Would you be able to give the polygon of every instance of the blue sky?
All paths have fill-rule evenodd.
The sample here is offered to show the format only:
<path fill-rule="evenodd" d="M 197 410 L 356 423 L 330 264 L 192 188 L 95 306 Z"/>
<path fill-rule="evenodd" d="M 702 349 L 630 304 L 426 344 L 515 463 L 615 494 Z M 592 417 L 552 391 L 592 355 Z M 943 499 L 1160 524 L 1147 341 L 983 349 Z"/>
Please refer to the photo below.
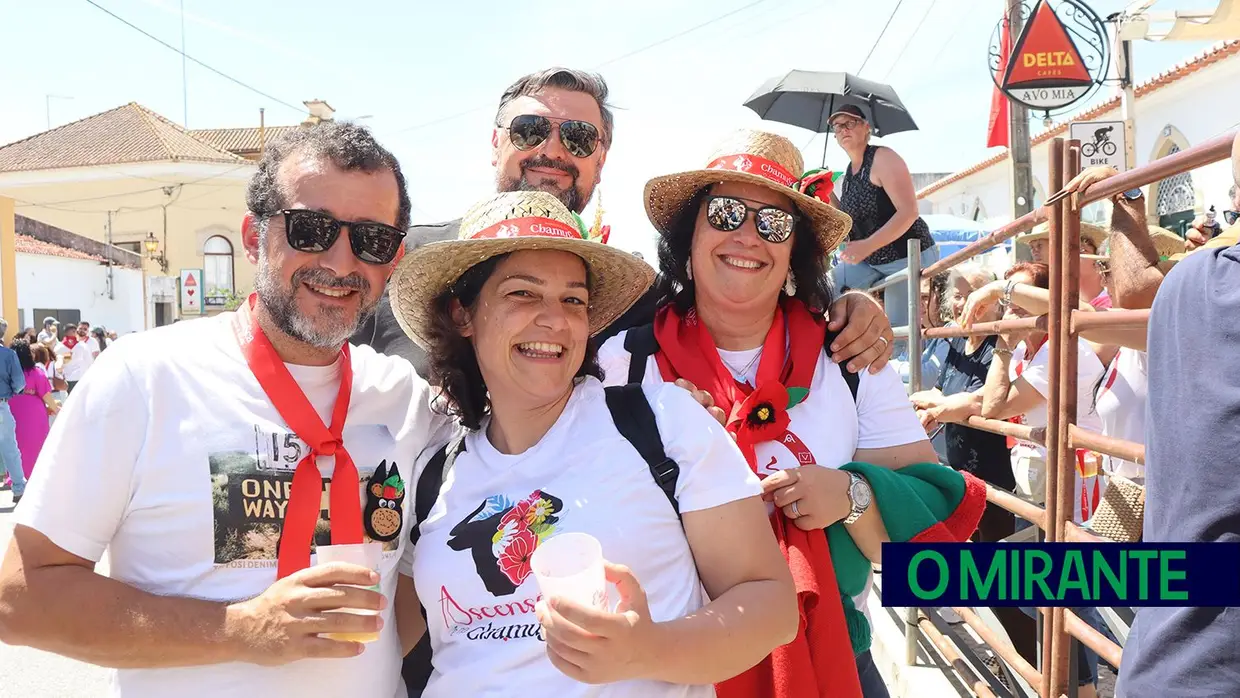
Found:
<path fill-rule="evenodd" d="M 193 129 L 257 125 L 261 106 L 269 125 L 297 123 L 304 115 L 274 100 L 296 105 L 313 97 L 329 101 L 340 118 L 361 118 L 400 159 L 409 178 L 415 223 L 452 219 L 494 189 L 489 146 L 495 106 L 504 87 L 524 73 L 557 64 L 599 70 L 609 82 L 617 112 L 616 138 L 599 188 L 615 245 L 653 252 L 652 231 L 642 210 L 641 189 L 650 176 L 701 166 L 714 141 L 734 128 L 757 125 L 786 135 L 804 148 L 808 165 L 820 163 L 824 138 L 783 124 L 765 124 L 740 104 L 766 79 L 792 69 L 858 71 L 898 0 L 629 0 L 609 3 L 538 0 L 435 3 L 421 1 L 185 0 L 185 49 L 190 55 L 270 95 L 263 98 L 190 62 L 187 73 L 188 113 L 185 109 L 181 57 L 81 0 L 0 0 L 0 142 L 9 142 L 46 129 L 48 94 L 68 97 L 49 101 L 53 127 L 133 100 Z M 985 133 L 992 86 L 985 62 L 990 37 L 1002 11 L 1004 0 L 904 0 L 861 75 L 894 84 L 921 129 L 885 139 L 917 171 L 954 171 L 986 157 Z M 181 43 L 180 0 L 96 0 L 101 5 L 174 46 Z M 1205 48 L 1205 44 L 1141 42 L 1135 48 L 1136 77 L 1142 81 Z M 1156 10 L 1197 9 L 1213 4 L 1205 0 L 1159 0 Z M 1123 0 L 1091 2 L 1103 17 L 1128 3 Z M 832 142 L 827 164 L 842 168 L 845 156 Z"/>

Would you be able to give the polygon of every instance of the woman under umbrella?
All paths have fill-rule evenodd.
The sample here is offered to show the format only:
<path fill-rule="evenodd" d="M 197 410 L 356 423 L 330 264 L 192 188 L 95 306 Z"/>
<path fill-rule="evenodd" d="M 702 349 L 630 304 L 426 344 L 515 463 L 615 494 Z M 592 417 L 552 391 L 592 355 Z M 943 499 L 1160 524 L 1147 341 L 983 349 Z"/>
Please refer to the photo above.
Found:
<path fill-rule="evenodd" d="M 853 224 L 847 243 L 840 254 L 842 262 L 834 271 L 835 288 L 868 288 L 887 276 L 908 267 L 908 240 L 919 240 L 922 268 L 938 261 L 939 253 L 927 225 L 918 212 L 914 186 L 906 164 L 900 156 L 888 147 L 870 144 L 871 129 L 862 108 L 846 104 L 830 116 L 830 124 L 839 144 L 849 156 L 850 164 L 842 181 L 842 191 L 838 194 L 840 209 L 851 217 Z M 884 306 L 893 326 L 907 325 L 908 289 L 906 283 L 897 283 L 884 290 Z"/>

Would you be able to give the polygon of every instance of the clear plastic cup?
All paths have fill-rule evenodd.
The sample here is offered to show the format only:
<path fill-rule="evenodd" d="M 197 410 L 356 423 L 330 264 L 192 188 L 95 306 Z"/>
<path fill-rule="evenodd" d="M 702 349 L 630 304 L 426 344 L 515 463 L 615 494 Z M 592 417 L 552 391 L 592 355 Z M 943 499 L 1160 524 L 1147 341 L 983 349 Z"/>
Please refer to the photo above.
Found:
<path fill-rule="evenodd" d="M 590 534 L 573 532 L 553 536 L 540 544 L 531 557 L 531 566 L 542 596 L 546 599 L 565 598 L 584 605 L 602 609 L 608 609 L 608 597 L 603 555 L 600 542 Z"/>
<path fill-rule="evenodd" d="M 341 545 L 317 546 L 315 566 L 338 562 L 353 564 L 369 568 L 377 574 L 381 574 L 380 567 L 382 556 L 382 543 L 364 543 Z M 365 633 L 324 633 L 324 637 L 340 641 L 348 641 L 365 643 L 374 642 L 379 639 L 379 631 Z M 339 609 L 343 612 L 364 615 L 378 615 L 378 611 L 358 609 Z M 366 588 L 381 593 L 381 583 Z"/>

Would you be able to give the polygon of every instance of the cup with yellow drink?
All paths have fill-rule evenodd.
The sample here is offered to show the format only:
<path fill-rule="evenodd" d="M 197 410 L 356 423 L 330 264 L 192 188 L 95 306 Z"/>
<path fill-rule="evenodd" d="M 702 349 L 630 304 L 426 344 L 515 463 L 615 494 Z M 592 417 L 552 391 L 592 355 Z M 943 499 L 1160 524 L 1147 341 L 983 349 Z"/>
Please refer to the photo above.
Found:
<path fill-rule="evenodd" d="M 382 557 L 382 543 L 363 543 L 361 544 L 331 545 L 321 545 L 316 547 L 316 555 L 315 566 L 339 562 L 363 566 L 381 576 L 380 565 Z M 363 633 L 324 633 L 324 637 L 335 640 L 365 643 L 374 642 L 379 639 L 379 631 Z M 378 611 L 358 609 L 339 609 L 343 612 L 364 615 L 378 615 Z M 381 582 L 367 588 L 381 594 Z"/>

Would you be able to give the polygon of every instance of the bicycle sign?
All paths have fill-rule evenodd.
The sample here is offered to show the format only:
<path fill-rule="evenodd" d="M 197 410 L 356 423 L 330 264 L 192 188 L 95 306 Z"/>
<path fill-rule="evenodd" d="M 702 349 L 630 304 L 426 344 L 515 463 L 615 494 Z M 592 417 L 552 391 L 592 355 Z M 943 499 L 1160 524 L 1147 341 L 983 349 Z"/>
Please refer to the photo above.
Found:
<path fill-rule="evenodd" d="M 1070 138 L 1079 141 L 1081 145 L 1082 167 L 1109 165 L 1121 171 L 1127 170 L 1130 166 L 1126 161 L 1125 136 L 1124 122 L 1120 121 L 1091 121 L 1070 123 Z"/>

